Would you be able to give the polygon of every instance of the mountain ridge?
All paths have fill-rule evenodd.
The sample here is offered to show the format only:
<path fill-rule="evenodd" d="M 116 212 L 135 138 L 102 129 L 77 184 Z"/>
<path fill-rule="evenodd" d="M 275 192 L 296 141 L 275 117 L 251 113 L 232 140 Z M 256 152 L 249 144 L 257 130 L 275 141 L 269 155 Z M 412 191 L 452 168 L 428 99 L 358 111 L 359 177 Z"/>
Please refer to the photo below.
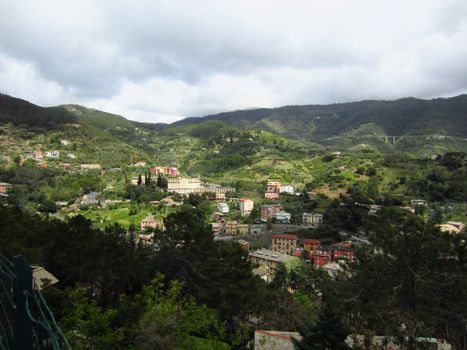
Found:
<path fill-rule="evenodd" d="M 199 117 L 189 117 L 171 124 L 169 126 L 177 126 L 202 123 L 211 120 L 220 120 L 228 124 L 246 127 L 258 127 L 268 129 L 284 135 L 308 138 L 314 141 L 334 136 L 338 136 L 357 128 L 366 123 L 373 123 L 382 128 L 386 135 L 403 136 L 401 135 L 425 132 L 429 134 L 442 133 L 453 136 L 463 137 L 467 136 L 467 94 L 446 98 L 438 98 L 427 100 L 410 97 L 393 100 L 366 100 L 353 102 L 322 105 L 292 105 L 273 108 L 264 108 L 225 112 Z M 289 125 L 281 125 L 285 120 Z"/>
<path fill-rule="evenodd" d="M 366 100 L 353 102 L 313 105 L 291 105 L 274 108 L 265 108 L 238 110 L 213 114 L 201 117 L 189 117 L 170 124 L 140 122 L 127 119 L 122 116 L 78 105 L 71 104 L 48 107 L 41 107 L 24 100 L 0 93 L 0 122 L 54 129 L 68 123 L 82 123 L 95 128 L 103 130 L 119 128 L 131 131 L 140 128 L 155 131 L 201 124 L 213 120 L 221 121 L 226 124 L 243 128 L 263 130 L 289 137 L 305 139 L 309 141 L 323 143 L 332 138 L 352 137 L 356 134 L 361 136 L 363 131 L 370 132 L 369 136 L 444 135 L 462 138 L 467 137 L 467 94 L 446 98 L 438 98 L 427 100 L 410 97 L 393 100 Z"/>

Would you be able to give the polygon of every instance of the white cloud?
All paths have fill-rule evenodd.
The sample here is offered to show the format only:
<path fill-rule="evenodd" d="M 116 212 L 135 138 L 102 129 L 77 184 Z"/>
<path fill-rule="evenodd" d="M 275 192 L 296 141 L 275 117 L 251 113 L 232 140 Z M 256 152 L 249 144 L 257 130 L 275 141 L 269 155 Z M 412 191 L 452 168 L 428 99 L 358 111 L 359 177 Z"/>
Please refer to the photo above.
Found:
<path fill-rule="evenodd" d="M 4 2 L 0 14 L 0 90 L 41 104 L 80 103 L 121 114 L 132 119 L 169 122 L 184 117 L 254 106 L 277 106 L 289 104 L 326 103 L 371 98 L 426 97 L 445 96 L 467 91 L 467 3 L 463 0 L 353 0 L 227 1 L 193 0 L 81 1 L 72 3 L 55 0 Z"/>

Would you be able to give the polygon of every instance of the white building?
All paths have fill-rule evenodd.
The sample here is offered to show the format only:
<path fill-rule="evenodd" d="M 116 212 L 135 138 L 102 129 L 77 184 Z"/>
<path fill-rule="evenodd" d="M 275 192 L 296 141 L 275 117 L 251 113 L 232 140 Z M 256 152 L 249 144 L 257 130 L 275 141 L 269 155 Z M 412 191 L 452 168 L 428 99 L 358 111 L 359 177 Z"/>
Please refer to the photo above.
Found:
<path fill-rule="evenodd" d="M 229 208 L 228 204 L 224 202 L 219 202 L 221 203 L 217 203 L 216 207 L 217 211 L 218 211 L 224 214 L 228 214 L 229 212 Z"/>
<path fill-rule="evenodd" d="M 286 223 L 290 222 L 291 217 L 291 213 L 285 212 L 286 211 L 281 211 L 277 213 L 276 212 L 275 216 L 274 216 L 277 222 Z"/>
<path fill-rule="evenodd" d="M 95 205 L 99 204 L 100 201 L 98 197 L 100 196 L 100 193 L 96 192 L 90 192 L 90 193 L 83 195 L 82 199 L 81 200 L 81 205 Z"/>
<path fill-rule="evenodd" d="M 294 194 L 294 187 L 290 185 L 282 185 L 284 186 L 280 186 L 280 193 L 283 193 Z"/>
<path fill-rule="evenodd" d="M 56 150 L 52 151 L 46 151 L 44 154 L 45 157 L 52 158 L 56 158 L 60 156 L 60 151 Z"/>
<path fill-rule="evenodd" d="M 69 143 L 69 141 L 65 139 L 61 139 L 63 140 L 60 140 L 61 145 L 63 145 L 67 146 Z"/>
<path fill-rule="evenodd" d="M 303 217 L 302 219 L 303 225 L 307 226 L 311 226 L 312 228 L 316 228 L 323 223 L 323 215 L 319 213 L 303 213 Z"/>
<path fill-rule="evenodd" d="M 187 195 L 195 192 L 202 187 L 202 184 L 199 178 L 186 178 L 180 177 L 178 178 L 169 178 L 168 181 L 168 191 L 171 192 L 175 192 L 181 194 Z"/>
<path fill-rule="evenodd" d="M 239 203 L 239 208 L 241 212 L 242 215 L 249 215 L 253 209 L 254 207 L 254 202 L 248 198 L 240 198 Z"/>

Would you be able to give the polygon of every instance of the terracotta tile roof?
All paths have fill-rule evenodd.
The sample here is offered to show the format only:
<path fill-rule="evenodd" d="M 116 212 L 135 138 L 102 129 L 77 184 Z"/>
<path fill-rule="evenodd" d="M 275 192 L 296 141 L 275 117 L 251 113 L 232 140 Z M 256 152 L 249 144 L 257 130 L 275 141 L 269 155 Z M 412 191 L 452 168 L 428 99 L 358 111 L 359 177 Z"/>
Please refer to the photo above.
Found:
<path fill-rule="evenodd" d="M 306 244 L 318 244 L 318 246 L 321 242 L 320 240 L 314 239 L 304 239 L 303 243 Z"/>

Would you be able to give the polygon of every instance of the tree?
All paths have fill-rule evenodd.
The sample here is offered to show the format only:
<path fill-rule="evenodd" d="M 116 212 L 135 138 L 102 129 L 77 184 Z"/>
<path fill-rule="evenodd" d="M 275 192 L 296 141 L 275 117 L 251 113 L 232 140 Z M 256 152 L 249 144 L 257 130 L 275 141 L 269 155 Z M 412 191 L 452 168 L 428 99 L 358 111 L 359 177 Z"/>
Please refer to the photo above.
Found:
<path fill-rule="evenodd" d="M 111 308 L 105 309 L 98 306 L 96 301 L 87 297 L 85 289 L 79 286 L 68 290 L 66 308 L 64 315 L 60 322 L 67 338 L 73 346 L 74 349 L 95 349 L 99 350 L 114 349 L 118 348 L 118 343 L 122 341 L 124 337 L 123 330 L 113 326 L 116 320 L 117 314 L 117 310 Z"/>
<path fill-rule="evenodd" d="M 234 317 L 243 318 L 248 313 L 261 306 L 261 302 L 256 294 L 263 282 L 252 274 L 252 266 L 248 258 L 248 253 L 237 244 L 230 244 L 214 241 L 210 227 L 204 224 L 204 219 L 202 213 L 189 207 L 168 216 L 165 222 L 165 231 L 157 231 L 159 252 L 156 257 L 157 268 L 170 280 L 176 279 L 182 282 L 185 292 L 194 296 L 196 300 L 218 310 L 221 317 L 228 322 L 231 330 L 234 326 Z"/>
<path fill-rule="evenodd" d="M 142 177 L 140 173 L 138 176 L 137 184 L 138 186 L 142 185 Z"/>
<path fill-rule="evenodd" d="M 320 310 L 317 322 L 313 324 L 308 320 L 300 329 L 300 333 L 303 338 L 301 342 L 294 341 L 298 349 L 303 350 L 350 350 L 350 348 L 345 342 L 348 333 L 345 329 L 340 319 L 334 313 L 329 304 L 325 303 Z"/>
<path fill-rule="evenodd" d="M 455 347 L 461 349 L 466 347 L 466 328 L 465 319 L 467 307 L 467 256 L 465 242 L 462 237 L 441 233 L 438 228 L 425 223 L 423 219 L 399 208 L 383 208 L 378 216 L 372 216 L 365 229 L 373 243 L 372 247 L 357 250 L 356 262 L 350 266 L 352 273 L 350 278 L 336 281 L 334 291 L 340 290 L 348 294 L 344 297 L 334 297 L 333 300 L 349 300 L 346 304 L 347 311 L 352 317 L 352 325 L 359 332 L 371 328 L 375 333 L 395 336 L 399 334 L 401 325 L 405 324 L 404 337 L 411 343 L 418 337 L 433 337 L 446 339 Z M 381 284 L 381 276 L 384 276 L 384 285 Z"/>
<path fill-rule="evenodd" d="M 166 178 L 160 174 L 159 175 L 157 179 L 157 187 L 158 187 L 165 190 L 168 188 L 168 182 Z"/>
<path fill-rule="evenodd" d="M 206 349 L 215 350 L 228 350 L 229 346 L 222 341 L 225 336 L 225 326 L 219 321 L 217 313 L 203 305 L 197 304 L 193 297 L 182 295 L 182 285 L 176 281 L 172 281 L 166 290 L 163 286 L 163 276 L 159 275 L 152 281 L 151 285 L 146 286 L 136 300 L 144 305 L 144 311 L 140 318 L 135 333 L 135 344 L 138 349 L 149 349 L 202 350 Z"/>
<path fill-rule="evenodd" d="M 146 179 L 145 185 L 148 187 L 151 187 L 152 184 L 151 173 L 148 173 Z"/>
<path fill-rule="evenodd" d="M 45 213 L 48 217 L 48 215 L 56 212 L 57 211 L 57 207 L 54 201 L 49 199 L 47 199 L 43 201 L 39 208 L 41 212 Z"/>

